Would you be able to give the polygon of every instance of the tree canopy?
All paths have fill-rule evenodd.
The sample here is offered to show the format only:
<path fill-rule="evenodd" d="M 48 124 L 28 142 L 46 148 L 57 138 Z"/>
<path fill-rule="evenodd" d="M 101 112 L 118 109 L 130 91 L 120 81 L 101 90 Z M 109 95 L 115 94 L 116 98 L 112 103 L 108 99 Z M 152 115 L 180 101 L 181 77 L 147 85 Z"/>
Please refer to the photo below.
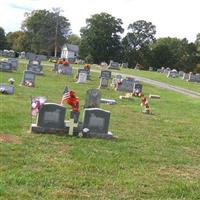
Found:
<path fill-rule="evenodd" d="M 4 29 L 1 27 L 0 28 L 0 49 L 2 50 L 6 48 L 6 43 L 7 45 L 6 41 L 6 38 Z"/>
<path fill-rule="evenodd" d="M 122 21 L 121 19 L 117 19 L 109 14 L 107 13 L 99 13 L 101 14 L 96 14 L 91 17 L 92 18 L 86 19 L 86 27 L 81 28 L 81 39 L 82 37 L 80 48 L 80 55 L 84 57 L 89 56 L 93 57 L 92 58 L 95 63 L 99 63 L 103 61 L 107 62 L 112 59 L 114 60 L 120 57 L 121 49 L 120 38 L 120 34 L 123 33 L 124 29 L 122 27 Z"/>
<path fill-rule="evenodd" d="M 22 29 L 29 34 L 27 34 L 31 42 L 30 46 L 31 50 L 35 52 L 36 53 L 45 53 L 49 55 L 53 52 L 55 48 L 61 48 L 61 47 L 66 40 L 70 33 L 70 25 L 69 20 L 64 17 L 59 15 L 59 11 L 51 12 L 47 10 L 35 10 L 30 13 L 26 13 L 26 17 L 22 24 Z"/>

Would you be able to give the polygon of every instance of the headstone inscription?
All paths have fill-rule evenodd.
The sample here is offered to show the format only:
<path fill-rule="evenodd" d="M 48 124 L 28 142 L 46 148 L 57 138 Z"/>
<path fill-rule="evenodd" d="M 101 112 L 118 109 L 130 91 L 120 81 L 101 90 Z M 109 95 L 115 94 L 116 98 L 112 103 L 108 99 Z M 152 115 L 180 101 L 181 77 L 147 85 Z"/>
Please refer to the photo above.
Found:
<path fill-rule="evenodd" d="M 89 108 L 84 110 L 83 123 L 83 137 L 97 137 L 102 138 L 109 139 L 113 138 L 112 134 L 109 134 L 108 132 L 110 117 L 110 112 L 97 108 Z"/>

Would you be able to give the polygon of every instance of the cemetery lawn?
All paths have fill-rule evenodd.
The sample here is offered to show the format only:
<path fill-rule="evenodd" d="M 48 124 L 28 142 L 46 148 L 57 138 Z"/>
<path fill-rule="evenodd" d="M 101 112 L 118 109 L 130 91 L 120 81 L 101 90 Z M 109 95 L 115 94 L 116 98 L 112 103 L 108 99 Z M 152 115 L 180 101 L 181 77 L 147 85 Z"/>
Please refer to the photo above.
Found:
<path fill-rule="evenodd" d="M 56 75 L 49 66 L 43 69 L 45 76 L 36 76 L 36 88 L 30 88 L 18 85 L 21 81 L 25 64 L 20 64 L 18 71 L 11 73 L 0 72 L 0 82 L 7 82 L 8 78 L 12 77 L 16 80 L 15 85 L 15 92 L 13 96 L 0 95 L 0 199 L 18 200 L 25 199 L 148 199 L 199 199 L 200 189 L 200 130 L 199 101 L 174 92 L 144 84 L 143 88 L 145 95 L 156 94 L 161 96 L 161 100 L 149 100 L 154 115 L 145 115 L 140 112 L 140 102 L 138 98 L 131 100 L 120 100 L 119 96 L 125 94 L 111 89 L 101 89 L 102 97 L 118 100 L 116 105 L 100 105 L 103 109 L 111 111 L 111 121 L 109 129 L 117 139 L 112 140 L 88 139 L 74 137 L 39 134 L 30 133 L 31 118 L 30 113 L 30 96 L 47 96 L 48 102 L 59 103 L 65 85 L 74 90 L 80 99 L 80 110 L 82 119 L 84 101 L 87 89 L 99 87 L 98 73 L 92 73 L 91 80 L 84 84 L 75 84 L 74 77 L 67 77 L 63 75 Z M 66 106 L 68 110 L 66 119 L 68 119 L 70 107 Z M 139 74 L 134 70 L 132 74 L 139 75 Z"/>

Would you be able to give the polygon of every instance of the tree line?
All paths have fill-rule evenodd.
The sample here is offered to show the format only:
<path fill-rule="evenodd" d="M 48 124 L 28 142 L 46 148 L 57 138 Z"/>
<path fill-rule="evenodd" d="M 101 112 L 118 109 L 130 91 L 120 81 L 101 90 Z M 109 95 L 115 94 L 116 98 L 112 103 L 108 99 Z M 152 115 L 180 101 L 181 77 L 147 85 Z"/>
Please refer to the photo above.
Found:
<path fill-rule="evenodd" d="M 168 37 L 155 39 L 156 30 L 156 26 L 151 23 L 144 20 L 139 20 L 129 24 L 126 35 L 122 37 L 124 32 L 122 20 L 107 13 L 94 14 L 90 18 L 86 19 L 86 26 L 80 29 L 80 37 L 72 33 L 69 20 L 65 17 L 61 15 L 61 9 L 57 8 L 52 11 L 46 10 L 35 10 L 29 13 L 25 13 L 25 18 L 22 23 L 20 31 L 11 32 L 5 34 L 4 28 L 0 27 L 0 49 L 12 49 L 18 52 L 24 51 L 51 56 L 58 56 L 64 43 L 69 43 L 78 45 L 80 50 L 79 57 L 91 63 L 95 63 L 99 64 L 103 61 L 108 63 L 111 59 L 118 62 L 128 62 L 130 67 L 135 66 L 138 62 L 145 70 L 150 66 L 155 68 L 166 67 L 175 68 L 179 70 L 199 72 L 198 63 L 200 63 L 200 33 L 198 33 L 195 42 L 189 42 L 186 38 L 182 39 Z"/>

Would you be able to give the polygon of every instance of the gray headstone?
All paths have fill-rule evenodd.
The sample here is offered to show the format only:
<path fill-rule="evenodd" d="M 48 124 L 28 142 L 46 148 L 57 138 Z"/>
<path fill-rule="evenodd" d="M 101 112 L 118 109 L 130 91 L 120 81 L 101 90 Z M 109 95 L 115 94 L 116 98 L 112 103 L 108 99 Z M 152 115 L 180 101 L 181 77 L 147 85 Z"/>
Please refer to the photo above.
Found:
<path fill-rule="evenodd" d="M 22 80 L 21 84 L 23 85 L 27 85 L 28 82 L 31 82 L 34 88 L 35 84 L 35 76 L 36 76 L 34 72 L 32 71 L 27 70 L 25 71 L 24 71 Z"/>
<path fill-rule="evenodd" d="M 122 68 L 128 68 L 128 63 L 123 63 L 121 64 Z"/>
<path fill-rule="evenodd" d="M 115 88 L 119 91 L 129 92 L 132 93 L 134 88 L 134 85 L 136 81 L 135 82 L 134 78 L 125 78 L 125 80 L 124 78 L 120 84 L 117 84 L 117 88 Z"/>
<path fill-rule="evenodd" d="M 39 75 L 43 74 L 42 70 L 42 66 L 38 64 L 27 64 L 27 70 L 33 71 L 34 72 L 38 75 Z"/>
<path fill-rule="evenodd" d="M 72 67 L 71 66 L 61 65 L 63 64 L 58 64 L 57 67 L 58 67 L 57 70 L 60 74 L 68 75 L 72 75 Z"/>
<path fill-rule="evenodd" d="M 8 62 L 11 63 L 12 67 L 13 70 L 17 70 L 18 68 L 18 60 L 15 58 L 8 58 Z"/>
<path fill-rule="evenodd" d="M 196 75 L 195 75 L 191 73 L 189 73 L 189 76 L 187 81 L 192 82 L 196 82 Z"/>
<path fill-rule="evenodd" d="M 10 94 L 10 95 L 14 94 L 14 87 L 12 85 L 8 85 L 4 83 L 1 83 L 0 86 L 0 93 L 5 94 Z"/>
<path fill-rule="evenodd" d="M 85 73 L 79 73 L 78 79 L 77 83 L 86 83 L 87 79 L 87 74 Z"/>
<path fill-rule="evenodd" d="M 0 71 L 7 72 L 12 72 L 12 67 L 11 63 L 4 61 L 0 61 Z"/>
<path fill-rule="evenodd" d="M 188 80 L 189 78 L 189 74 L 188 73 L 184 73 L 182 79 L 184 80 Z"/>
<path fill-rule="evenodd" d="M 101 96 L 101 92 L 99 90 L 95 89 L 90 89 L 88 90 L 87 91 L 85 100 L 85 104 L 84 107 L 87 108 L 100 108 Z"/>
<path fill-rule="evenodd" d="M 37 120 L 37 126 L 45 128 L 60 129 L 65 129 L 65 120 L 66 108 L 57 104 L 51 103 L 45 103 L 39 111 L 39 112 Z"/>
<path fill-rule="evenodd" d="M 100 82 L 100 86 L 98 87 L 103 88 L 107 88 L 109 84 L 109 79 L 108 79 L 105 77 L 101 77 Z"/>
<path fill-rule="evenodd" d="M 117 62 L 111 61 L 108 67 L 109 69 L 113 69 L 120 70 L 120 64 Z"/>
<path fill-rule="evenodd" d="M 83 132 L 85 128 L 88 131 L 87 134 L 91 134 L 95 136 L 96 135 L 107 135 L 108 133 L 110 117 L 110 113 L 111 112 L 96 108 L 89 108 L 84 110 L 83 123 Z"/>
<path fill-rule="evenodd" d="M 174 70 L 172 70 L 168 72 L 167 77 L 170 77 L 175 78 L 179 76 L 178 72 Z"/>
<path fill-rule="evenodd" d="M 110 79 L 111 77 L 112 72 L 107 70 L 102 70 L 101 73 L 100 77 L 104 77 L 105 78 Z"/>

